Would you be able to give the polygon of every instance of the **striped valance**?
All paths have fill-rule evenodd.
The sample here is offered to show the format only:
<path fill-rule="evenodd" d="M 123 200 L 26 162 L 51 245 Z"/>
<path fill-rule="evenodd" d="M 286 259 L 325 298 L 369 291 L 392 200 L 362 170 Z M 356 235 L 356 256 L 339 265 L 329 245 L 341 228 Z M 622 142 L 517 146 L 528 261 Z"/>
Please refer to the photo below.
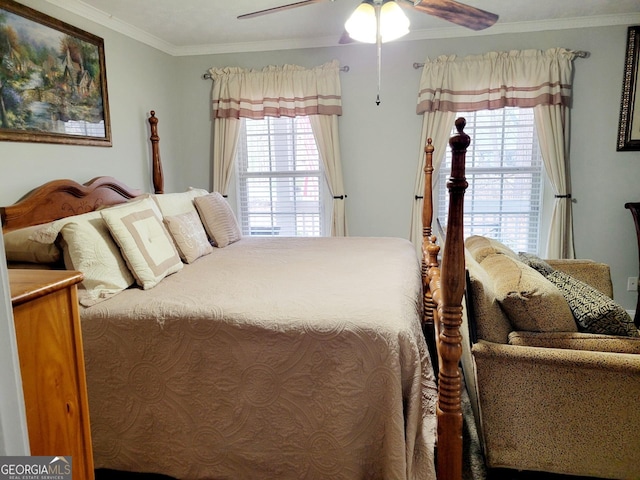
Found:
<path fill-rule="evenodd" d="M 244 118 L 261 119 L 267 116 L 278 117 L 282 116 L 291 117 L 309 115 L 342 115 L 339 62 L 333 61 L 323 65 L 309 69 L 297 65 L 269 66 L 259 70 L 251 70 L 234 67 L 214 68 L 208 70 L 213 80 L 212 103 L 214 118 Z"/>
<path fill-rule="evenodd" d="M 570 106 L 571 98 L 572 61 L 575 56 L 574 52 L 559 47 L 545 51 L 533 50 L 498 52 L 469 56 L 459 59 L 455 55 L 443 56 L 425 62 L 420 85 L 417 106 L 417 113 L 438 111 L 463 112 L 502 108 L 511 106 L 530 108 L 539 105 L 559 105 Z"/>

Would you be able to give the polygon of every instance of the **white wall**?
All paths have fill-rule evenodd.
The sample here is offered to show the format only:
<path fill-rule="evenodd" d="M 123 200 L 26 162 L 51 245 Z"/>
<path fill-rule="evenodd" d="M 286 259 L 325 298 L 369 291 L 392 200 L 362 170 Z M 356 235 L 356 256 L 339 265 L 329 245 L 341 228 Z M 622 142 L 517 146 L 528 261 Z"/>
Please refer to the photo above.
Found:
<path fill-rule="evenodd" d="M 150 189 L 148 126 L 145 120 L 149 110 L 157 110 L 167 191 L 177 191 L 189 186 L 210 187 L 211 124 L 209 114 L 210 81 L 201 76 L 211 66 L 237 66 L 259 68 L 269 64 L 295 63 L 311 67 L 336 58 L 351 71 L 341 74 L 344 114 L 339 118 L 350 234 L 408 237 L 414 181 L 421 148 L 418 144 L 421 119 L 414 112 L 420 72 L 411 65 L 441 54 L 478 54 L 493 50 L 563 47 L 591 52 L 591 58 L 575 60 L 574 105 L 572 111 L 571 158 L 577 255 L 611 264 L 616 299 L 627 308 L 635 308 L 636 295 L 626 291 L 626 277 L 638 275 L 638 256 L 635 233 L 630 213 L 622 207 L 626 201 L 640 201 L 640 152 L 615 152 L 627 28 L 623 26 L 392 43 L 383 46 L 381 106 L 375 106 L 377 76 L 375 45 L 353 45 L 312 49 L 236 54 L 171 57 L 47 3 L 35 0 L 24 0 L 25 4 L 104 38 L 105 42 L 109 94 L 114 144 L 112 148 L 27 144 L 0 142 L 0 204 L 12 203 L 26 191 L 49 179 L 65 177 L 85 181 L 97 175 L 112 175 L 135 187 Z"/>
<path fill-rule="evenodd" d="M 0 261 L 0 456 L 14 456 L 30 455 L 21 380 L 17 352 L 16 341 L 8 282 L 6 265 L 4 261 Z M 5 258 L 4 244 L 0 241 L 0 260 Z"/>

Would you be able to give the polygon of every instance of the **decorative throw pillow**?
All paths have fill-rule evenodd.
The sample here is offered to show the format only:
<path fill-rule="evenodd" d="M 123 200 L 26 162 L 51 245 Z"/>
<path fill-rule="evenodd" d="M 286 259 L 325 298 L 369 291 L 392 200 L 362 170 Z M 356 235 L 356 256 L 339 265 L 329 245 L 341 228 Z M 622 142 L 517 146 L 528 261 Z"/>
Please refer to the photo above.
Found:
<path fill-rule="evenodd" d="M 474 259 L 480 264 L 488 255 L 499 253 L 506 255 L 517 260 L 517 254 L 511 249 L 499 241 L 488 237 L 475 235 L 468 237 L 465 241 L 465 247 Z"/>
<path fill-rule="evenodd" d="M 527 265 L 528 265 L 546 277 L 547 276 L 554 271 L 554 268 L 536 255 L 524 252 L 519 252 L 518 256 L 521 261 Z"/>
<path fill-rule="evenodd" d="M 542 275 L 527 265 L 504 254 L 496 253 L 486 257 L 481 264 L 492 280 L 496 299 L 507 315 L 515 330 L 532 331 L 558 331 L 573 332 L 577 331 L 577 326 L 567 302 L 559 289 Z"/>
<path fill-rule="evenodd" d="M 27 227 L 7 232 L 3 236 L 6 257 L 7 261 L 14 262 L 42 263 L 47 264 L 55 263 L 59 261 L 61 257 L 61 253 L 57 246 L 52 242 L 44 244 L 33 239 L 34 234 L 40 230 L 48 228 L 49 224 Z"/>
<path fill-rule="evenodd" d="M 155 203 L 149 198 L 144 198 L 138 201 L 121 205 L 100 211 L 100 212 L 137 282 L 144 289 L 149 289 L 156 285 L 165 277 L 182 269 L 183 265 L 169 233 L 162 222 L 161 215 Z"/>
<path fill-rule="evenodd" d="M 79 303 L 87 308 L 115 295 L 134 284 L 135 280 L 111 235 L 99 211 L 75 216 L 63 226 L 60 232 L 66 269 L 82 271 L 84 278 L 78 290 Z"/>
<path fill-rule="evenodd" d="M 212 253 L 213 249 L 209 242 L 199 216 L 195 209 L 193 211 L 174 216 L 165 216 L 164 221 L 177 247 L 181 257 L 186 263 L 191 263 L 202 256 Z"/>
<path fill-rule="evenodd" d="M 565 297 L 578 324 L 583 330 L 592 333 L 639 337 L 639 333 L 628 313 L 617 303 L 593 287 L 560 271 L 556 270 L 547 276 L 548 280 L 558 287 Z"/>
<path fill-rule="evenodd" d="M 242 237 L 241 231 L 235 216 L 231 208 L 225 198 L 218 191 L 213 193 L 195 198 L 194 202 L 206 231 L 211 239 L 217 247 L 222 248 L 241 239 Z"/>
<path fill-rule="evenodd" d="M 183 213 L 192 212 L 197 213 L 194 204 L 194 199 L 199 196 L 206 195 L 209 193 L 207 190 L 194 188 L 190 188 L 188 191 L 179 193 L 157 194 L 152 195 L 153 200 L 155 201 L 163 217 L 179 215 Z"/>

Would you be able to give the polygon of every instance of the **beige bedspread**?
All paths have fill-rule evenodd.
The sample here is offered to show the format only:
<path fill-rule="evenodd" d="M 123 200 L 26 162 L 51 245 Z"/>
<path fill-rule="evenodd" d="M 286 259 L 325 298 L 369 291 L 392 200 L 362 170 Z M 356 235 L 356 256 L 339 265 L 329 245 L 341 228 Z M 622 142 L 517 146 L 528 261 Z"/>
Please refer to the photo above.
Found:
<path fill-rule="evenodd" d="M 420 324 L 420 270 L 413 245 L 406 240 L 387 238 L 253 238 L 242 240 L 194 262 L 148 291 L 133 288 L 81 312 L 95 462 L 96 467 L 162 473 L 182 479 L 436 479 L 433 461 L 436 386 Z"/>

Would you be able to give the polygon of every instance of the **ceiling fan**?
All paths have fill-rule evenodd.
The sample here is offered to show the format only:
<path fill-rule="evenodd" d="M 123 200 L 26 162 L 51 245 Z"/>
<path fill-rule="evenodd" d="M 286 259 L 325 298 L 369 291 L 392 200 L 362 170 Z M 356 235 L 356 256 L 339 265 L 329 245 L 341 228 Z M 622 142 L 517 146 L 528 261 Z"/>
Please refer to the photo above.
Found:
<path fill-rule="evenodd" d="M 498 15 L 459 2 L 454 0 L 393 0 L 402 7 L 416 10 L 473 30 L 481 30 L 492 26 L 498 19 Z M 257 11 L 238 16 L 237 19 L 246 19 L 322 2 L 330 0 L 302 0 L 296 2 L 287 4 L 280 6 Z M 340 38 L 340 43 L 349 43 L 351 40 L 347 33 Z M 383 0 L 366 0 L 368 3 L 381 4 Z"/>

